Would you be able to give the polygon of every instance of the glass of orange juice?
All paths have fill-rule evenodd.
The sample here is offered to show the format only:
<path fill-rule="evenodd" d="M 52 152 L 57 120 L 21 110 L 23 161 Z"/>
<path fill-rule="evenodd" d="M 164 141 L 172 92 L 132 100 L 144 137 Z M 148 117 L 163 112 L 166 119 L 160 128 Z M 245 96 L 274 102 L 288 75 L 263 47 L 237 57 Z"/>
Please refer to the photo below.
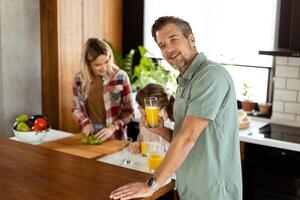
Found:
<path fill-rule="evenodd" d="M 150 172 L 154 172 L 160 165 L 163 160 L 164 156 L 164 152 L 162 143 L 157 141 L 155 142 L 149 142 L 148 149 L 148 167 L 150 171 Z"/>
<path fill-rule="evenodd" d="M 141 135 L 141 152 L 142 156 L 147 157 L 147 148 L 149 141 L 149 136 L 147 135 Z"/>
<path fill-rule="evenodd" d="M 145 109 L 147 123 L 148 127 L 153 128 L 154 128 L 158 127 L 159 123 L 159 112 L 158 101 L 157 97 L 148 97 L 144 99 Z"/>

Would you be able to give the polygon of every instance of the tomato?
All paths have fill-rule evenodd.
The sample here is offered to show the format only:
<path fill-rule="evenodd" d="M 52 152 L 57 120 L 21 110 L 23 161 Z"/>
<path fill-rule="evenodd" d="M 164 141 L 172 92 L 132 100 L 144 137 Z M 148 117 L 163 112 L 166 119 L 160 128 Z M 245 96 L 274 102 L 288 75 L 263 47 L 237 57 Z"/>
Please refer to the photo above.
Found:
<path fill-rule="evenodd" d="M 47 128 L 47 121 L 43 118 L 37 118 L 34 123 L 34 126 L 38 126 L 41 130 L 43 130 Z"/>
<path fill-rule="evenodd" d="M 31 131 L 41 131 L 42 129 L 38 126 L 35 125 L 31 127 Z"/>

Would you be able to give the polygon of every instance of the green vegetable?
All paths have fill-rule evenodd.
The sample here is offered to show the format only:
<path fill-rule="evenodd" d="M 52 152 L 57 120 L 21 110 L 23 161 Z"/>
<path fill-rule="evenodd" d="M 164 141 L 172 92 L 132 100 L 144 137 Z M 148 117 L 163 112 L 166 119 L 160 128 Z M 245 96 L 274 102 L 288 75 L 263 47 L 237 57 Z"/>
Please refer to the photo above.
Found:
<path fill-rule="evenodd" d="M 80 141 L 80 144 L 88 144 L 88 138 L 86 137 L 82 137 Z"/>
<path fill-rule="evenodd" d="M 17 131 L 20 131 L 25 132 L 30 131 L 30 129 L 26 123 L 22 122 L 20 122 L 17 126 Z"/>
<path fill-rule="evenodd" d="M 82 144 L 87 144 L 98 145 L 102 143 L 102 141 L 97 139 L 95 135 L 91 135 L 91 136 L 81 138 L 79 143 Z"/>
<path fill-rule="evenodd" d="M 93 145 L 97 145 L 101 144 L 101 141 L 100 140 L 92 140 L 88 143 Z"/>
<path fill-rule="evenodd" d="M 22 114 L 20 115 L 16 118 L 16 122 L 26 122 L 28 120 L 28 116 L 26 114 Z"/>

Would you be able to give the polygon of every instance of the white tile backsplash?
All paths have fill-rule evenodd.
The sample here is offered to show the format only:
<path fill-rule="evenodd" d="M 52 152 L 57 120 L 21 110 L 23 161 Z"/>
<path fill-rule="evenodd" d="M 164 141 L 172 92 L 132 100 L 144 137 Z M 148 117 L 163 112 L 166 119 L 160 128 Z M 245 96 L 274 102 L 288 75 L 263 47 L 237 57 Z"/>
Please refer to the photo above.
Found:
<path fill-rule="evenodd" d="M 298 78 L 299 74 L 299 68 L 297 67 L 281 66 L 276 66 L 275 72 L 275 76 L 278 77 L 294 78 Z"/>
<path fill-rule="evenodd" d="M 276 88 L 285 89 L 286 87 L 286 78 L 275 77 L 274 80 L 274 87 Z"/>
<path fill-rule="evenodd" d="M 282 101 L 273 101 L 273 112 L 284 112 L 284 102 Z"/>
<path fill-rule="evenodd" d="M 276 64 L 279 65 L 288 65 L 288 57 L 276 57 Z"/>
<path fill-rule="evenodd" d="M 296 57 L 289 57 L 288 60 L 288 65 L 291 66 L 300 66 L 300 58 Z"/>
<path fill-rule="evenodd" d="M 289 102 L 285 103 L 285 113 L 299 114 L 300 116 L 300 103 L 287 103 Z"/>
<path fill-rule="evenodd" d="M 275 62 L 275 68 L 274 87 L 273 96 L 272 119 L 281 119 L 293 121 L 300 121 L 300 58 L 290 57 L 276 57 Z"/>
<path fill-rule="evenodd" d="M 287 87 L 285 88 L 295 90 L 300 90 L 300 79 L 287 79 Z"/>
<path fill-rule="evenodd" d="M 291 120 L 295 120 L 295 114 L 291 114 L 281 113 L 273 112 L 272 117 L 274 119 L 282 119 Z"/>
<path fill-rule="evenodd" d="M 292 91 L 280 89 L 275 89 L 274 94 L 274 95 L 273 99 L 276 100 L 287 101 L 291 102 L 295 102 L 297 101 L 297 97 L 298 93 L 297 91 Z"/>

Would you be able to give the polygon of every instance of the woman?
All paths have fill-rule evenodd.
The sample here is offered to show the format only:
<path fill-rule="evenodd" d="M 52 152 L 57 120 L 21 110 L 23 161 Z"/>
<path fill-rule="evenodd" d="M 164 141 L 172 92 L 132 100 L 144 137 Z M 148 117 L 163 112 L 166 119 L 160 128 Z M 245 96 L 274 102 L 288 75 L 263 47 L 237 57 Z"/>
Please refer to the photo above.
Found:
<path fill-rule="evenodd" d="M 86 43 L 82 55 L 82 59 L 81 70 L 75 77 L 73 85 L 73 102 L 72 115 L 76 122 L 81 128 L 82 134 L 87 135 L 94 134 L 99 140 L 104 141 L 110 138 L 115 139 L 121 136 L 117 134 L 121 132 L 123 137 L 126 137 L 126 126 L 131 120 L 134 114 L 131 98 L 131 88 L 129 79 L 126 73 L 114 64 L 112 52 L 110 48 L 105 42 L 95 38 L 90 38 Z"/>
<path fill-rule="evenodd" d="M 164 121 L 169 120 L 173 122 L 174 121 L 173 114 L 173 105 L 175 100 L 174 96 L 168 94 L 168 93 L 165 88 L 161 85 L 160 84 L 150 83 L 143 88 L 137 91 L 136 100 L 139 106 L 139 109 L 141 113 L 141 117 L 139 125 L 140 132 L 137 139 L 137 142 L 134 142 L 130 147 L 130 151 L 136 154 L 141 152 L 141 146 L 140 142 L 142 141 L 142 138 L 151 137 L 158 137 L 158 140 L 164 142 L 162 143 L 166 145 L 164 146 L 169 146 L 169 142 L 167 142 L 166 138 L 164 138 L 160 137 L 157 133 L 154 132 L 159 131 L 161 133 L 162 129 L 166 129 L 164 126 Z M 157 97 L 158 101 L 159 108 L 160 122 L 159 128 L 147 128 L 146 125 L 147 124 L 145 118 L 145 108 L 144 99 L 147 97 Z M 170 136 L 166 133 L 166 137 Z"/>

